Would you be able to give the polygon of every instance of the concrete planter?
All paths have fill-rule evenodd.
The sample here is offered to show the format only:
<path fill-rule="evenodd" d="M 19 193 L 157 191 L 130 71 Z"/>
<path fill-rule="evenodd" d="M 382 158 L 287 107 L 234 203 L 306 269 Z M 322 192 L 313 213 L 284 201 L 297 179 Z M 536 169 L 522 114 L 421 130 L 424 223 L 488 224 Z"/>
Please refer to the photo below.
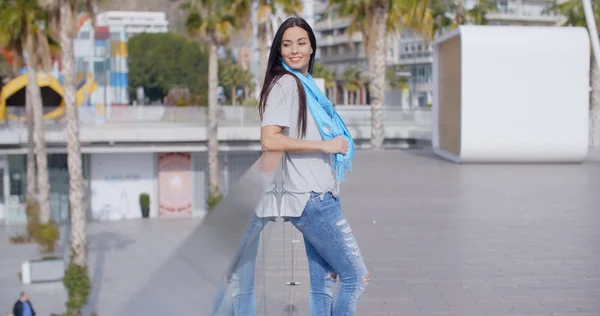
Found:
<path fill-rule="evenodd" d="M 63 259 L 59 257 L 52 257 L 52 258 L 37 260 L 30 260 L 22 263 L 21 272 L 22 284 L 28 284 L 42 282 L 47 282 L 62 281 L 65 270 L 65 263 Z"/>

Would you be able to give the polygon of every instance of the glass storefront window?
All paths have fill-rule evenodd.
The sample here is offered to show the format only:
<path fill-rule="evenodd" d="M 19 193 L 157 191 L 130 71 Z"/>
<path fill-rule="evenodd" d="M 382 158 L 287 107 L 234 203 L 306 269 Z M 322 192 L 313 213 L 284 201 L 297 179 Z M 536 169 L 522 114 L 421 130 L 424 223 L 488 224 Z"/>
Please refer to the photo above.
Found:
<path fill-rule="evenodd" d="M 49 183 L 50 181 L 50 196 L 49 196 L 52 213 L 52 218 L 58 222 L 63 222 L 68 220 L 69 200 L 68 201 L 69 189 L 69 180 L 67 158 L 67 154 L 48 154 L 47 156 Z M 8 193 L 8 196 L 16 196 L 19 203 L 24 203 L 27 189 L 27 155 L 7 155 L 8 166 L 7 169 L 0 168 L 0 178 L 1 180 L 4 172 L 9 171 L 9 177 L 8 188 L 4 187 L 4 183 L 0 180 L 0 199 L 4 198 L 4 192 Z M 90 172 L 89 163 L 89 155 L 85 154 L 82 156 L 84 184 L 84 192 L 88 209 L 89 207 L 89 199 L 90 195 L 89 188 L 89 176 Z M 0 203 L 5 202 L 1 199 Z"/>
<path fill-rule="evenodd" d="M 11 196 L 17 196 L 20 203 L 24 203 L 26 191 L 27 182 L 26 167 L 26 155 L 8 155 L 9 175 L 9 192 Z"/>

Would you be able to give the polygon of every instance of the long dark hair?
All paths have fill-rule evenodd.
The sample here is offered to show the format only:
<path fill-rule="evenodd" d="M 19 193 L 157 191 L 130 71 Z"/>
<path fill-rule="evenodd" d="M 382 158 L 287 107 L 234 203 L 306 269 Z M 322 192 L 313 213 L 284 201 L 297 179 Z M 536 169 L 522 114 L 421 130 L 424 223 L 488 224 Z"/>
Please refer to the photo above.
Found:
<path fill-rule="evenodd" d="M 300 17 L 291 17 L 284 21 L 279 28 L 276 33 L 271 46 L 265 77 L 259 99 L 259 103 L 258 107 L 261 120 L 266 107 L 267 98 L 273 87 L 280 78 L 286 74 L 290 74 L 296 80 L 298 88 L 299 104 L 299 110 L 297 122 L 298 126 L 298 136 L 302 138 L 306 135 L 307 109 L 306 104 L 306 93 L 300 80 L 290 72 L 285 69 L 281 64 L 281 43 L 284 32 L 289 28 L 296 26 L 305 30 L 308 34 L 313 51 L 310 56 L 308 72 L 311 73 L 314 66 L 315 55 L 317 50 L 316 39 L 313 30 L 305 20 Z"/>

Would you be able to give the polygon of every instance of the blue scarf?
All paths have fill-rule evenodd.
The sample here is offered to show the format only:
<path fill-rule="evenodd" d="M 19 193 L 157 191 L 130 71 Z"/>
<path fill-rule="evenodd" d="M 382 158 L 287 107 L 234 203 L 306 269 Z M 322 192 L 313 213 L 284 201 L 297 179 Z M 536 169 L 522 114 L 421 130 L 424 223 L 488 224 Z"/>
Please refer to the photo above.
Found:
<path fill-rule="evenodd" d="M 348 150 L 346 155 L 339 153 L 333 155 L 333 168 L 338 180 L 343 181 L 344 177 L 345 169 L 352 170 L 352 161 L 355 153 L 354 142 L 352 137 L 341 117 L 335 110 L 332 103 L 327 98 L 318 86 L 310 74 L 304 75 L 298 71 L 290 67 L 282 60 L 282 64 L 285 69 L 293 74 L 302 82 L 306 95 L 306 104 L 315 122 L 323 140 L 329 140 L 338 136 L 344 136 L 348 142 Z"/>

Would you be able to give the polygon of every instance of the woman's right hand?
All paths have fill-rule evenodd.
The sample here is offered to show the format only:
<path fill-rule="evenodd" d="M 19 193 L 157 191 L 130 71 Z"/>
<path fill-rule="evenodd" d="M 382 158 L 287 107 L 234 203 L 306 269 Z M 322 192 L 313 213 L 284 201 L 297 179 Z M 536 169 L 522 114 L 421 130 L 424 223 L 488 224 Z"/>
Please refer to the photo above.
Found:
<path fill-rule="evenodd" d="M 324 152 L 328 154 L 334 154 L 341 153 L 344 155 L 347 153 L 348 149 L 348 141 L 342 136 L 338 136 L 334 138 L 326 141 L 324 141 L 323 148 L 323 152 Z"/>

